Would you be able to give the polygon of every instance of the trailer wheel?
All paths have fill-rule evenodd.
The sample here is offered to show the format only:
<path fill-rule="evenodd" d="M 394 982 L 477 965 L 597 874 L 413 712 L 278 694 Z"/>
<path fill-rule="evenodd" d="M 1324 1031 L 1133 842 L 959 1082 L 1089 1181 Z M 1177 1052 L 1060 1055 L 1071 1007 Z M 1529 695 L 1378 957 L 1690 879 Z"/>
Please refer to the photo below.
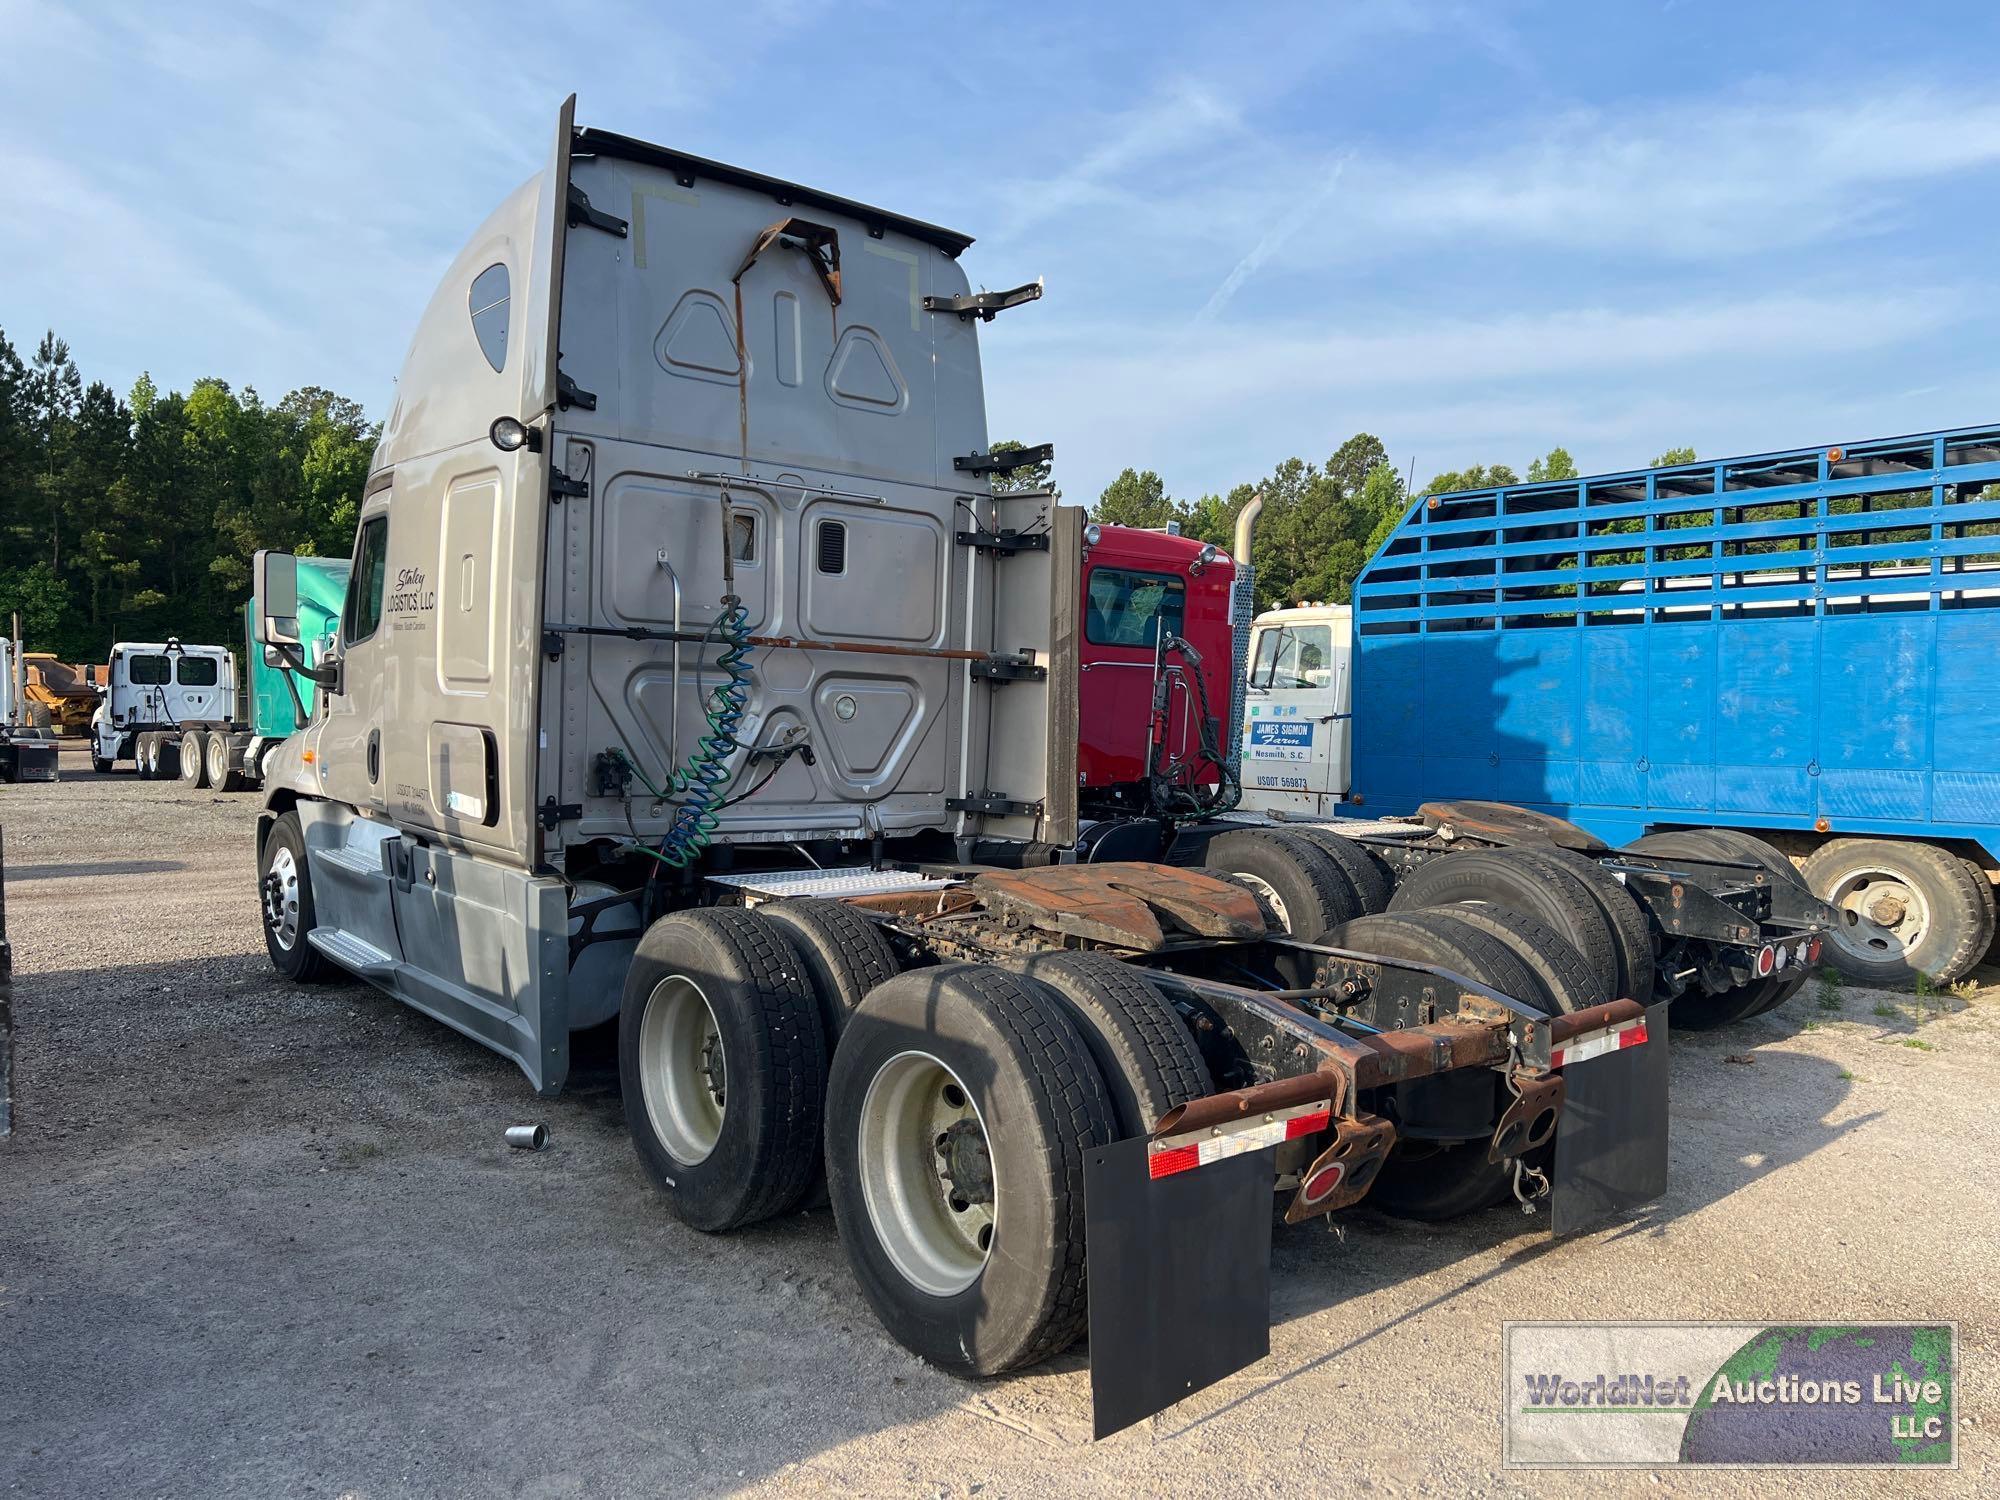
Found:
<path fill-rule="evenodd" d="M 815 898 L 799 898 L 770 902 L 757 909 L 759 915 L 778 925 L 796 950 L 818 1001 L 830 1056 L 848 1018 L 874 987 L 902 970 L 894 949 L 879 927 L 842 902 Z"/>
<path fill-rule="evenodd" d="M 1572 1013 L 1596 1003 L 1597 981 L 1585 960 L 1572 943 L 1555 930 L 1519 912 L 1489 904 L 1460 904 L 1428 909 L 1475 928 L 1503 944 L 1525 964 L 1538 982 L 1547 1009 L 1554 1014 Z"/>
<path fill-rule="evenodd" d="M 296 982 L 311 983 L 326 979 L 335 972 L 332 963 L 307 940 L 316 923 L 316 911 L 301 825 L 296 812 L 286 812 L 276 819 L 265 838 L 261 853 L 260 906 L 268 956 L 279 973 Z"/>
<path fill-rule="evenodd" d="M 620 1017 L 619 1066 L 627 1123 L 640 1160 L 676 1216 L 696 1229 L 715 1233 L 771 1217 L 792 1208 L 808 1191 L 819 1156 L 827 1061 L 824 1029 L 810 983 L 790 942 L 759 915 L 736 907 L 680 911 L 656 921 L 641 937 L 627 974 Z"/>
<path fill-rule="evenodd" d="M 1632 999 L 1643 1005 L 1650 1004 L 1656 988 L 1656 961 L 1649 918 L 1622 883 L 1594 857 L 1572 850 L 1554 845 L 1515 851 L 1544 862 L 1552 861 L 1576 876 L 1591 896 L 1611 929 L 1617 974 L 1615 997 Z"/>
<path fill-rule="evenodd" d="M 207 765 L 207 736 L 199 731 L 185 730 L 177 742 L 177 750 L 179 779 L 188 787 L 198 789 L 205 787 L 209 784 Z"/>
<path fill-rule="evenodd" d="M 1147 1135 L 1167 1111 L 1214 1092 L 1210 1073 L 1190 1031 L 1172 1005 L 1149 984 L 1138 969 L 1105 953 L 1051 953 L 1030 958 L 1022 971 L 1060 996 L 1108 1091 L 1119 1139 Z"/>
<path fill-rule="evenodd" d="M 1020 974 L 982 965 L 956 964 L 909 971 L 875 989 L 852 1016 L 834 1059 L 827 1112 L 829 1184 L 841 1239 L 864 1294 L 890 1333 L 920 1357 L 949 1370 L 988 1375 L 1048 1358 L 1074 1341 L 1086 1322 L 1084 1157 L 1115 1138 L 1110 1099 L 1062 1001 Z"/>
<path fill-rule="evenodd" d="M 1525 851 L 1508 849 L 1454 852 L 1432 857 L 1405 877 L 1391 901 L 1389 911 L 1480 902 L 1523 913 L 1564 935 L 1583 956 L 1593 977 L 1595 1004 L 1615 999 L 1619 970 L 1612 925 L 1583 881 L 1564 867 L 1520 856 Z"/>
<path fill-rule="evenodd" d="M 1334 860 L 1315 844 L 1292 832 L 1273 829 L 1231 830 L 1210 841 L 1204 862 L 1245 882 L 1269 903 L 1286 933 L 1306 942 L 1318 942 L 1332 929 L 1363 914 L 1360 897 Z"/>
<path fill-rule="evenodd" d="M 1355 891 L 1364 915 L 1380 913 L 1388 909 L 1394 886 L 1394 880 L 1385 862 L 1372 850 L 1360 842 L 1321 825 L 1302 824 L 1285 831 L 1294 832 L 1325 852 L 1341 869 Z"/>
<path fill-rule="evenodd" d="M 1978 964 L 1993 936 L 1994 897 L 1991 885 L 1953 852 L 1923 842 L 1875 839 L 1835 839 L 1816 851 L 1806 860 L 1803 873 L 1814 894 L 1845 912 L 1848 920 L 1834 930 L 1826 956 L 1845 976 L 1873 986 L 1904 987 L 1921 974 L 1943 983 L 1956 982 Z"/>
<path fill-rule="evenodd" d="M 1438 965 L 1553 1013 L 1553 1001 L 1543 1001 L 1532 971 L 1510 948 L 1480 929 L 1457 919 L 1456 907 L 1426 911 L 1402 911 L 1362 918 L 1342 928 L 1334 940 L 1341 946 Z M 1453 1218 L 1501 1203 L 1511 1190 L 1511 1167 L 1489 1162 L 1487 1139 L 1437 1143 L 1407 1137 L 1391 1153 L 1366 1201 L 1391 1215 L 1430 1222 Z"/>

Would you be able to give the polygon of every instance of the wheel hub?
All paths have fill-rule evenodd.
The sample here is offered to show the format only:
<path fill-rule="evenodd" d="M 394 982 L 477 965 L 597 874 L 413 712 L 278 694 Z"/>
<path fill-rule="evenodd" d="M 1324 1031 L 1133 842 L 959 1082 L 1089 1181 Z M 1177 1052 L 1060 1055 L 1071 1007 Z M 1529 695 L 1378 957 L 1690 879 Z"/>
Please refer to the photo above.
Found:
<path fill-rule="evenodd" d="M 1849 914 L 1849 925 L 1835 931 L 1835 939 L 1852 952 L 1875 961 L 1901 957 L 1922 943 L 1931 926 L 1928 907 L 1921 893 L 1892 869 L 1864 869 L 1851 872 L 1839 881 L 1829 896 L 1829 902 Z"/>
<path fill-rule="evenodd" d="M 972 1205 L 993 1203 L 994 1189 L 991 1159 L 984 1133 L 975 1121 L 960 1119 L 938 1135 L 934 1148 L 941 1159 L 940 1177 L 945 1187 L 949 1204 L 955 1212 L 963 1213 Z"/>
<path fill-rule="evenodd" d="M 896 1269 L 913 1285 L 934 1296 L 952 1296 L 976 1282 L 991 1251 L 997 1227 L 998 1194 L 989 1140 L 980 1114 L 956 1074 L 936 1056 L 912 1050 L 889 1059 L 871 1081 L 862 1103 L 857 1144 L 863 1193 L 872 1230 Z"/>
<path fill-rule="evenodd" d="M 298 867 L 291 849 L 281 847 L 275 852 L 269 869 L 260 884 L 264 920 L 275 941 L 282 950 L 289 951 L 297 940 L 300 904 Z"/>
<path fill-rule="evenodd" d="M 722 1132 L 726 1089 L 726 1057 L 715 1016 L 699 986 L 685 975 L 669 975 L 654 987 L 641 1018 L 639 1045 L 642 1100 L 656 1137 L 672 1159 L 690 1168 L 706 1160 L 715 1148 Z"/>

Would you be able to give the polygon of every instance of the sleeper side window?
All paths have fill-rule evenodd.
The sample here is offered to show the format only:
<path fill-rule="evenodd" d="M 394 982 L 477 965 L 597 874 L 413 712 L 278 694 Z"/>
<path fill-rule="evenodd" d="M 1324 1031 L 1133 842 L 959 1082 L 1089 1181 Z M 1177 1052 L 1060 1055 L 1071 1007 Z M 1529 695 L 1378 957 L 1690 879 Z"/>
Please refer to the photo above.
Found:
<path fill-rule="evenodd" d="M 472 282 L 469 294 L 469 311 L 474 333 L 482 353 L 494 371 L 499 372 L 504 368 L 507 354 L 507 333 L 510 286 L 506 265 L 496 263 L 480 273 Z"/>
<path fill-rule="evenodd" d="M 132 654 L 128 660 L 128 681 L 134 686 L 147 686 L 166 685 L 170 680 L 170 663 L 164 654 Z"/>
<path fill-rule="evenodd" d="M 210 687 L 218 682 L 218 663 L 214 657 L 182 655 L 176 664 L 176 680 L 183 686 Z"/>
<path fill-rule="evenodd" d="M 374 634 L 379 624 L 386 582 L 388 516 L 372 517 L 363 524 L 345 608 L 343 638 L 348 646 L 366 640 Z"/>

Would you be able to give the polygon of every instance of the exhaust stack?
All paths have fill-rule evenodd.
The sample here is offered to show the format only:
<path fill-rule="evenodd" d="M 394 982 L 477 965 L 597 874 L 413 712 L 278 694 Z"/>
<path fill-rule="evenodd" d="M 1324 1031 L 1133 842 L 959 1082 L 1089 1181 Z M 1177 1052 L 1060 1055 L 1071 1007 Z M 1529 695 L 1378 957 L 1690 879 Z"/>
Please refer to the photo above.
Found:
<path fill-rule="evenodd" d="M 1254 493 L 1236 519 L 1232 549 L 1236 572 L 1231 594 L 1232 666 L 1226 754 L 1232 773 L 1240 771 L 1242 733 L 1247 691 L 1248 654 L 1251 626 L 1255 613 L 1254 568 L 1251 562 L 1251 548 L 1255 526 L 1264 504 L 1261 491 Z"/>

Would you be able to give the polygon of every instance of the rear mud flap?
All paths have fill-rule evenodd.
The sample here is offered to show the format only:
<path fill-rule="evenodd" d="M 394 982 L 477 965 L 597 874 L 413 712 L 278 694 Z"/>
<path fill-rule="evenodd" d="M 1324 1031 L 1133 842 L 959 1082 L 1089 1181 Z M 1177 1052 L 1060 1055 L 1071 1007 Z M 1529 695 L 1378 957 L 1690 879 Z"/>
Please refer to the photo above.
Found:
<path fill-rule="evenodd" d="M 1155 1179 L 1150 1176 L 1147 1139 L 1135 1138 L 1087 1152 L 1085 1178 L 1089 1289 L 1089 1344 L 1094 1439 L 1115 1433 L 1256 1362 L 1269 1353 L 1272 1227 L 1275 1211 L 1274 1151 L 1266 1148 Z"/>
<path fill-rule="evenodd" d="M 1553 1233 L 1565 1235 L 1588 1229 L 1660 1198 L 1666 1190 L 1668 1167 L 1668 1006 L 1664 1001 L 1646 1010 L 1647 1042 L 1567 1065 L 1563 1070 L 1567 1096 L 1555 1140 L 1551 1216 Z"/>

